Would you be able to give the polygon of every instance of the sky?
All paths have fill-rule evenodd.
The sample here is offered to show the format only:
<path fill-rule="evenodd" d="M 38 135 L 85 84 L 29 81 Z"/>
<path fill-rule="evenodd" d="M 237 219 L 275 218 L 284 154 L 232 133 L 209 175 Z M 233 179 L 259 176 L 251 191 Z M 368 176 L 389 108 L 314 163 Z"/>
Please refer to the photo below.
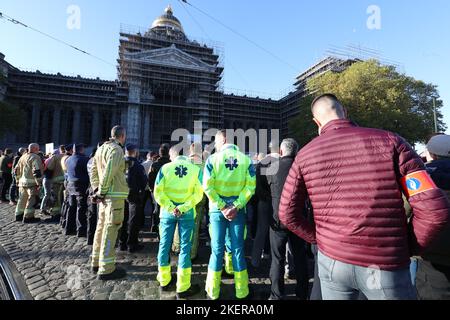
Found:
<path fill-rule="evenodd" d="M 449 0 L 420 1 L 416 0 L 348 0 L 344 1 L 324 0 L 281 0 L 277 1 L 261 0 L 189 0 L 192 4 L 224 24 L 227 28 L 194 8 L 182 4 L 177 0 L 39 0 L 0 0 L 0 12 L 86 51 L 108 63 L 86 55 L 23 27 L 0 19 L 0 52 L 6 55 L 6 60 L 20 69 L 94 77 L 110 80 L 116 79 L 116 65 L 121 25 L 129 25 L 148 29 L 155 18 L 162 14 L 167 5 L 171 4 L 175 15 L 181 22 L 189 38 L 202 40 L 220 46 L 223 51 L 225 92 L 239 90 L 263 96 L 278 97 L 291 88 L 297 75 L 327 55 L 327 51 L 335 47 L 342 48 L 351 45 L 378 51 L 383 58 L 399 62 L 400 71 L 421 80 L 436 84 L 444 102 L 444 120 L 450 128 L 450 40 Z"/>

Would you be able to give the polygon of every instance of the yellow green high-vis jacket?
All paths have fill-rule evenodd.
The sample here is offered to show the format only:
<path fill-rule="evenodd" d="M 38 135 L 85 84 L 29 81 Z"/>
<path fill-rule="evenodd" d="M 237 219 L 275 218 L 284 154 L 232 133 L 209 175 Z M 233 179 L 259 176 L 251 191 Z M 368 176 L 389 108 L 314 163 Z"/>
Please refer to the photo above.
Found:
<path fill-rule="evenodd" d="M 126 167 L 123 149 L 117 141 L 111 140 L 111 141 L 104 143 L 97 151 L 93 159 L 92 169 L 92 173 L 90 181 L 93 189 L 98 189 L 97 193 L 106 198 L 117 199 L 126 199 L 129 193 L 129 189 L 126 180 L 125 171 L 126 173 Z"/>
<path fill-rule="evenodd" d="M 157 203 L 166 211 L 171 212 L 176 208 L 183 214 L 194 208 L 203 199 L 203 192 L 200 180 L 201 172 L 198 166 L 192 163 L 187 157 L 179 156 L 172 162 L 164 165 L 160 170 L 156 179 L 154 189 L 154 196 Z"/>
<path fill-rule="evenodd" d="M 31 153 L 25 153 L 20 159 L 14 169 L 16 180 L 18 182 L 18 186 L 28 188 L 37 186 L 42 184 L 43 174 L 44 170 L 44 166 L 41 159 L 37 154 Z"/>
<path fill-rule="evenodd" d="M 256 186 L 256 172 L 250 158 L 241 152 L 237 146 L 232 144 L 225 144 L 220 151 L 210 156 L 206 162 L 204 169 L 203 180 L 203 188 L 210 201 L 210 208 L 214 206 L 221 210 L 228 204 L 223 198 L 232 199 L 234 206 L 239 210 L 244 208 L 255 192 Z"/>

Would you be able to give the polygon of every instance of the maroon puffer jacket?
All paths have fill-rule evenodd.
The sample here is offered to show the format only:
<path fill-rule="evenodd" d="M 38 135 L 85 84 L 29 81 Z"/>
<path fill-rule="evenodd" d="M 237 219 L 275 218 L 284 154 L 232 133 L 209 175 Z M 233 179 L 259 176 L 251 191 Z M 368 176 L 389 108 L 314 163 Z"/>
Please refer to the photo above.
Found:
<path fill-rule="evenodd" d="M 365 267 L 376 266 L 383 270 L 394 270 L 406 267 L 410 262 L 410 255 L 420 253 L 429 246 L 449 221 L 449 201 L 441 189 L 434 189 L 417 194 L 409 199 L 414 214 L 412 222 L 412 236 L 408 237 L 408 226 L 402 198 L 400 179 L 408 174 L 425 169 L 422 160 L 403 139 L 392 133 L 380 130 L 358 127 L 348 120 L 335 120 L 324 126 L 320 135 L 300 151 L 291 169 L 283 190 L 279 210 L 279 216 L 282 223 L 300 237 L 311 243 L 317 242 L 320 251 L 326 255 L 339 261 Z M 305 199 L 308 194 L 313 207 L 315 226 L 315 230 L 302 215 Z"/>

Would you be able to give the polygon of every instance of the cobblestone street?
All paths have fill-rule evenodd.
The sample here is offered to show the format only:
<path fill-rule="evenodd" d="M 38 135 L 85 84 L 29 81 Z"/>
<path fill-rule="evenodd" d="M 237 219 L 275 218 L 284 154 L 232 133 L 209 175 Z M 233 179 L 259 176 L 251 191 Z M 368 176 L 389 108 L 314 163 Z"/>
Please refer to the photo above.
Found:
<path fill-rule="evenodd" d="M 117 263 L 128 271 L 128 275 L 124 280 L 104 282 L 96 279 L 89 269 L 89 256 L 92 248 L 86 245 L 86 240 L 71 236 L 64 236 L 58 224 L 48 223 L 44 220 L 37 224 L 25 225 L 21 223 L 14 222 L 14 207 L 6 204 L 0 204 L 0 244 L 8 254 L 23 278 L 33 298 L 37 300 L 143 300 L 176 299 L 175 293 L 165 293 L 161 297 L 156 279 L 158 242 L 155 234 L 147 232 L 141 232 L 141 237 L 145 248 L 141 253 L 133 254 L 118 252 Z M 261 268 L 257 270 L 249 269 L 251 287 L 254 293 L 254 299 L 267 299 L 270 293 L 268 276 L 269 260 L 263 260 Z M 198 283 L 203 289 L 205 281 L 210 250 L 203 242 L 199 251 L 199 256 L 193 266 L 192 283 Z M 234 299 L 234 289 L 233 280 L 223 279 L 221 299 Z M 287 281 L 287 293 L 293 293 L 292 281 Z M 192 299 L 204 299 L 204 293 L 202 292 Z M 174 256 L 171 260 L 174 266 L 177 260 Z M 249 255 L 250 250 L 247 246 L 246 254 Z M 176 269 L 173 267 L 172 272 L 175 276 Z"/>

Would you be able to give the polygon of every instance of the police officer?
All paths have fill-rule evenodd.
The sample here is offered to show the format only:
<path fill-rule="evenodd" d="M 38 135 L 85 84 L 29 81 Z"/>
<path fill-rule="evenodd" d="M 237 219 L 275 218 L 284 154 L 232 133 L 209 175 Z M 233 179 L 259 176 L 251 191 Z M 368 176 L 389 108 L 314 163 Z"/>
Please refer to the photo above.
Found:
<path fill-rule="evenodd" d="M 95 193 L 91 183 L 90 184 L 88 190 L 88 197 L 87 203 L 88 207 L 87 214 L 87 245 L 93 245 L 97 222 L 98 214 L 98 206 L 95 200 L 94 202 Z M 92 170 L 93 162 L 97 149 L 103 144 L 101 143 L 94 149 L 90 156 L 90 158 L 87 164 L 87 168 L 90 180 L 92 180 Z"/>
<path fill-rule="evenodd" d="M 89 158 L 84 153 L 86 147 L 82 144 L 77 144 L 74 148 L 74 153 L 66 160 L 67 176 L 67 189 L 69 197 L 69 213 L 67 219 L 66 230 L 66 234 L 76 233 L 78 237 L 87 237 L 87 190 L 89 186 L 89 177 L 87 169 L 87 165 Z"/>
<path fill-rule="evenodd" d="M 23 221 L 23 223 L 33 223 L 38 222 L 41 220 L 35 217 L 35 213 L 36 197 L 42 184 L 43 170 L 43 164 L 40 157 L 36 154 L 39 152 L 39 145 L 34 143 L 29 145 L 28 152 L 21 157 L 15 169 L 15 176 L 18 182 L 19 190 L 19 200 L 16 207 L 16 221 Z"/>
<path fill-rule="evenodd" d="M 215 145 L 217 152 L 208 158 L 205 165 L 203 180 L 203 188 L 210 201 L 209 209 L 210 211 L 211 255 L 209 263 L 205 290 L 209 299 L 215 300 L 219 298 L 220 293 L 221 277 L 227 230 L 229 235 L 234 273 L 236 298 L 243 299 L 249 297 L 248 274 L 244 251 L 244 242 L 246 230 L 246 207 L 247 203 L 255 192 L 256 184 L 255 170 L 250 158 L 243 154 L 236 145 L 227 144 L 226 133 L 224 129 L 215 135 Z"/>
<path fill-rule="evenodd" d="M 143 166 L 139 162 L 137 158 L 138 154 L 137 146 L 133 144 L 126 144 L 126 156 L 127 170 L 126 175 L 129 192 L 128 198 L 125 202 L 125 211 L 124 220 L 120 234 L 120 247 L 121 251 L 127 251 L 131 253 L 139 251 L 144 247 L 138 243 L 138 238 L 144 213 L 144 203 L 145 191 L 147 184 L 147 175 Z"/>
<path fill-rule="evenodd" d="M 150 172 L 148 176 L 149 183 L 149 187 L 154 200 L 154 187 L 157 176 L 162 166 L 170 162 L 169 153 L 170 146 L 166 144 L 162 144 L 159 149 L 159 158 L 154 161 L 150 167 Z M 152 226 L 151 232 L 158 232 L 160 209 L 156 201 L 155 201 L 153 206 L 152 221 Z"/>
<path fill-rule="evenodd" d="M 97 228 L 95 233 L 91 265 L 94 273 L 98 273 L 98 280 L 112 280 L 122 278 L 126 276 L 126 270 L 115 267 L 115 246 L 119 231 L 122 225 L 124 217 L 124 201 L 128 196 L 129 192 L 125 176 L 126 169 L 123 149 L 126 139 L 126 132 L 124 128 L 120 126 L 115 126 L 111 131 L 111 137 L 110 141 L 104 143 L 97 151 L 94 157 L 92 168 L 91 184 L 95 192 L 94 200 L 99 204 L 98 211 L 98 219 Z"/>
<path fill-rule="evenodd" d="M 176 226 L 178 225 L 180 236 L 180 251 L 178 263 L 177 281 L 176 290 L 178 299 L 183 299 L 196 294 L 200 291 L 199 285 L 191 285 L 191 273 L 192 269 L 191 258 L 192 235 L 194 230 L 195 207 L 202 199 L 203 193 L 200 181 L 200 169 L 190 161 L 187 157 L 179 156 L 175 148 L 171 148 L 170 153 L 171 163 L 164 165 L 159 172 L 155 184 L 154 192 L 155 199 L 161 208 L 160 223 L 160 240 L 158 256 L 158 273 L 157 280 L 159 281 L 161 291 L 169 291 L 172 280 L 170 261 L 170 251 L 172 244 Z"/>

